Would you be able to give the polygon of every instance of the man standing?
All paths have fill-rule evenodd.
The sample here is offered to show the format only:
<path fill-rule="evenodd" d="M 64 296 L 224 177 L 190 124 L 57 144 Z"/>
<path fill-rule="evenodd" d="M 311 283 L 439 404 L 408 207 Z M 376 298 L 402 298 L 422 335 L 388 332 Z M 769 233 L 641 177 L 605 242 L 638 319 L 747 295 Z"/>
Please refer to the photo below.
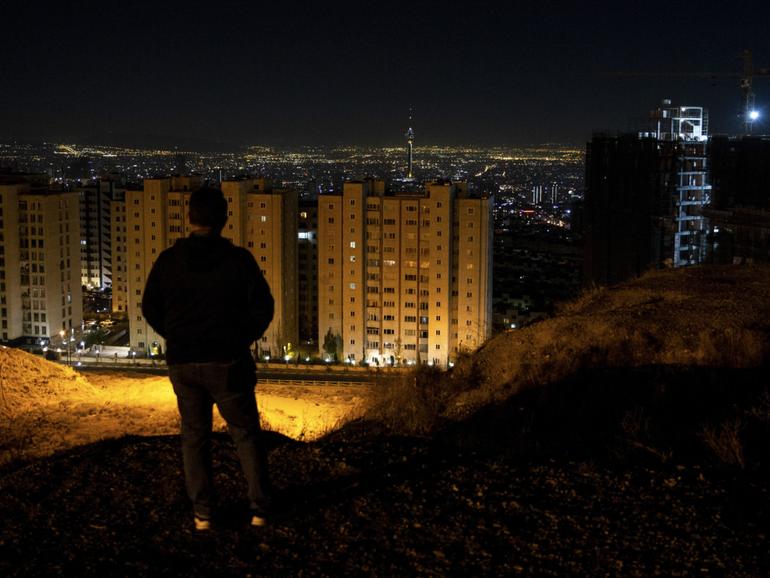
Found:
<path fill-rule="evenodd" d="M 148 277 L 142 302 L 142 311 L 149 324 L 166 339 L 166 357 L 181 419 L 182 450 L 187 491 L 193 503 L 195 530 L 210 530 L 212 509 L 212 466 L 211 447 L 212 407 L 215 402 L 235 443 L 248 486 L 252 526 L 265 524 L 267 469 L 266 453 L 261 442 L 261 432 L 255 395 L 256 371 L 250 347 L 266 330 L 274 314 L 274 300 L 253 256 L 246 250 L 220 236 L 227 219 L 227 202 L 219 189 L 203 188 L 192 193 L 189 203 L 191 234 L 160 254 Z"/>

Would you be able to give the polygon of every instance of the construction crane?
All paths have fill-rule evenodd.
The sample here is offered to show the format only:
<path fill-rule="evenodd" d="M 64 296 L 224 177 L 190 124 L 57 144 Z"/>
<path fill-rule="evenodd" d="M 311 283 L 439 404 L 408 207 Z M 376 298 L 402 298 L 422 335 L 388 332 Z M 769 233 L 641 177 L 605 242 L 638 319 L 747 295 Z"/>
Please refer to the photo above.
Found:
<path fill-rule="evenodd" d="M 637 72 L 619 73 L 618 76 L 647 77 L 690 77 L 717 80 L 723 78 L 738 78 L 742 96 L 742 107 L 738 118 L 741 118 L 744 129 L 744 133 L 748 135 L 752 133 L 754 123 L 759 119 L 760 113 L 755 107 L 755 95 L 753 91 L 753 80 L 757 77 L 770 77 L 770 68 L 754 69 L 752 51 L 747 49 L 742 52 L 743 68 L 742 73 L 673 73 L 669 72 L 659 73 L 643 73 Z"/>
<path fill-rule="evenodd" d="M 755 107 L 755 97 L 752 86 L 754 76 L 770 76 L 770 69 L 764 68 L 755 70 L 753 66 L 753 60 L 751 50 L 744 50 L 742 56 L 744 63 L 744 69 L 743 74 L 740 78 L 740 85 L 743 97 L 743 105 L 742 114 L 744 126 L 744 130 L 746 134 L 751 134 L 754 122 L 759 118 L 759 112 Z"/>

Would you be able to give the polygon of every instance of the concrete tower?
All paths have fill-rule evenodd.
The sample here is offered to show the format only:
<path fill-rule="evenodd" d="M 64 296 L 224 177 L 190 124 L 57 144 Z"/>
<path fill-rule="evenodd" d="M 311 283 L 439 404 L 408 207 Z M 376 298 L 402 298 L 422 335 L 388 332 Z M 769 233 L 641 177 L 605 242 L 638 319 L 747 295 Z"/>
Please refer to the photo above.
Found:
<path fill-rule="evenodd" d="M 412 122 L 412 111 L 410 107 L 409 124 L 408 129 L 405 135 L 407 139 L 408 166 L 407 177 L 409 179 L 413 178 L 413 150 L 414 132 L 411 126 Z"/>

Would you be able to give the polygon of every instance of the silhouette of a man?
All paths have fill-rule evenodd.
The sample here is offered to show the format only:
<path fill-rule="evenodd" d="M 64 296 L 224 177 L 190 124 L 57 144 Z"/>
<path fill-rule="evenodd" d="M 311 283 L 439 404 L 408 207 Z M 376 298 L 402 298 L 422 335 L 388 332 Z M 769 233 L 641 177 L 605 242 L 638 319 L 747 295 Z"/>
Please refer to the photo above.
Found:
<path fill-rule="evenodd" d="M 180 240 L 160 254 L 148 277 L 142 300 L 142 311 L 147 321 L 166 341 L 166 355 L 170 377 L 177 399 L 181 422 L 182 451 L 187 491 L 192 502 L 196 530 L 210 530 L 212 510 L 212 462 L 211 449 L 212 407 L 215 402 L 235 443 L 248 486 L 252 526 L 264 525 L 268 499 L 266 494 L 267 472 L 266 452 L 261 442 L 261 432 L 255 395 L 256 369 L 249 347 L 264 334 L 273 316 L 275 302 L 253 255 L 220 236 L 227 219 L 227 203 L 221 190 L 204 187 L 192 193 L 189 203 L 190 236 Z"/>

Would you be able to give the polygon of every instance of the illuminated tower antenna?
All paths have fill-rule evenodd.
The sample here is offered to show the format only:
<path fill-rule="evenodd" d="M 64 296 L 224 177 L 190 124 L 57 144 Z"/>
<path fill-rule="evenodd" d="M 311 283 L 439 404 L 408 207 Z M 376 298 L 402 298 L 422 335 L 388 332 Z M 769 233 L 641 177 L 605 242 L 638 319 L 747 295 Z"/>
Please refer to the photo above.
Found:
<path fill-rule="evenodd" d="M 407 178 L 413 178 L 413 150 L 414 132 L 411 126 L 412 124 L 412 109 L 410 106 L 409 115 L 409 124 L 407 132 L 405 134 L 407 141 L 408 165 Z"/>

